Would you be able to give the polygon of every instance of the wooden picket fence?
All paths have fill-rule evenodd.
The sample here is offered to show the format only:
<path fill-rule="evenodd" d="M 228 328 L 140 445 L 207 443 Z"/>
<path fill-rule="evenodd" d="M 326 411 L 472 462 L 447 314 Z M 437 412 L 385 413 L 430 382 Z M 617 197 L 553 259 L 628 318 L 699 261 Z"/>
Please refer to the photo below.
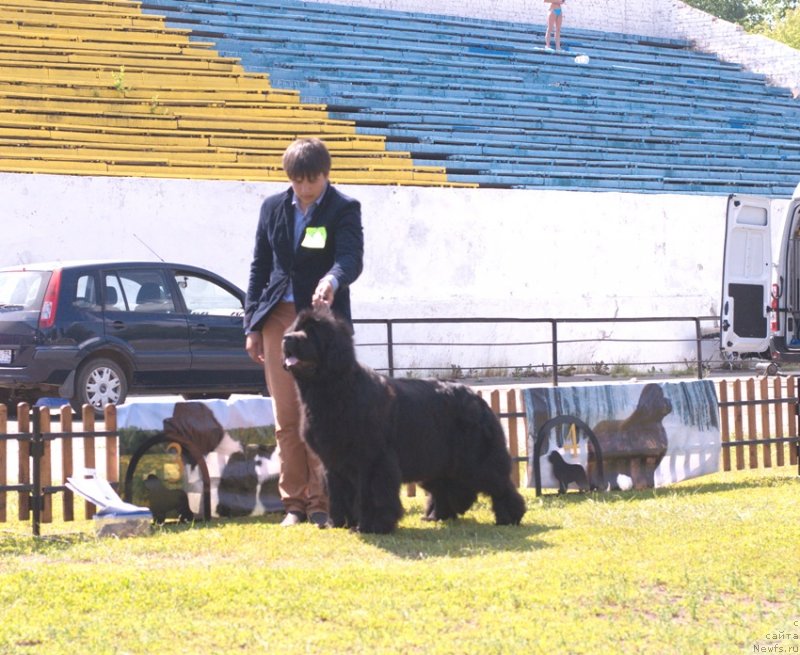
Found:
<path fill-rule="evenodd" d="M 800 446 L 798 382 L 796 376 L 780 376 L 715 381 L 720 415 L 719 419 L 722 445 L 720 470 L 764 469 L 787 466 L 798 466 L 798 450 Z M 512 474 L 515 484 L 526 486 L 528 479 L 527 462 L 528 428 L 522 388 L 512 388 L 504 390 L 478 390 L 500 419 L 506 433 L 510 452 L 515 462 Z"/>
<path fill-rule="evenodd" d="M 102 430 L 98 430 L 94 414 L 87 405 L 82 412 L 82 432 L 75 431 L 71 409 L 66 406 L 59 411 L 56 430 L 49 408 L 35 408 L 33 412 L 25 403 L 18 407 L 18 431 L 8 434 L 7 408 L 0 404 L 0 524 L 9 521 L 7 502 L 9 494 L 17 494 L 17 518 L 21 521 L 31 520 L 34 534 L 38 534 L 39 524 L 53 522 L 53 496 L 60 492 L 61 510 L 58 514 L 66 521 L 76 520 L 75 497 L 63 484 L 76 470 L 94 469 L 116 487 L 119 482 L 119 447 L 115 406 L 106 407 Z M 716 381 L 722 439 L 721 469 L 725 471 L 797 466 L 800 441 L 798 426 L 799 406 L 797 379 L 793 376 Z M 522 388 L 495 389 L 480 387 L 476 391 L 486 400 L 503 424 L 514 463 L 511 475 L 516 486 L 528 486 L 527 455 L 528 431 Z M 11 440 L 17 442 L 17 480 L 13 485 L 8 483 L 8 444 Z M 53 451 L 56 440 L 60 445 L 59 471 L 53 472 Z M 91 519 L 97 508 L 84 501 L 82 516 Z M 83 452 L 82 460 L 76 467 L 74 446 L 79 443 Z M 103 461 L 96 461 L 97 445 L 105 447 Z M 406 485 L 406 495 L 415 496 L 415 485 Z M 53 484 L 54 476 L 59 483 Z"/>
<path fill-rule="evenodd" d="M 720 414 L 720 424 L 722 443 L 722 467 L 723 471 L 779 467 L 798 464 L 798 451 L 799 443 L 798 418 L 800 414 L 796 376 L 770 377 L 741 379 L 719 383 L 717 391 Z"/>
<path fill-rule="evenodd" d="M 97 430 L 94 413 L 90 407 L 84 406 L 82 413 L 82 430 L 75 432 L 71 407 L 65 405 L 58 414 L 58 429 L 56 430 L 48 407 L 35 408 L 33 413 L 27 403 L 20 403 L 17 409 L 17 433 L 8 433 L 8 408 L 0 403 L 0 524 L 9 521 L 7 499 L 9 493 L 17 493 L 17 514 L 20 521 L 31 520 L 34 534 L 38 536 L 40 523 L 53 522 L 53 494 L 61 493 L 61 516 L 66 522 L 75 520 L 75 495 L 63 484 L 78 470 L 93 469 L 113 484 L 117 484 L 119 475 L 118 438 L 116 430 L 116 409 L 113 405 L 106 408 L 104 414 L 104 430 Z M 8 441 L 16 441 L 17 481 L 8 485 Z M 57 440 L 60 446 L 59 469 L 55 474 L 61 483 L 54 485 L 53 446 Z M 97 508 L 91 503 L 83 502 L 83 517 L 87 519 L 94 517 Z M 84 454 L 82 460 L 76 467 L 74 447 L 78 441 Z M 104 461 L 96 462 L 96 446 L 102 442 L 105 453 Z"/>

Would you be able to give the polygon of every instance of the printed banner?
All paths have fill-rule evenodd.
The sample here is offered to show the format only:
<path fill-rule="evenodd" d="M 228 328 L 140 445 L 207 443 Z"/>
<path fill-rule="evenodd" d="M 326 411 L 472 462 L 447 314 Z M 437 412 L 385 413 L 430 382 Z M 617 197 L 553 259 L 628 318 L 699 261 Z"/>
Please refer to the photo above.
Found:
<path fill-rule="evenodd" d="M 721 447 L 717 399 L 714 384 L 708 380 L 636 384 L 587 385 L 566 387 L 532 388 L 523 391 L 529 428 L 528 441 L 529 486 L 565 489 L 572 488 L 621 489 L 658 487 L 718 471 Z M 536 468 L 540 474 L 540 485 L 536 485 Z"/>
<path fill-rule="evenodd" d="M 201 457 L 209 474 L 210 516 L 237 517 L 284 511 L 277 487 L 280 468 L 277 458 L 272 405 L 270 398 L 234 398 L 230 400 L 209 400 L 182 402 L 138 400 L 118 408 L 118 427 L 120 434 L 120 480 L 131 478 L 131 490 L 125 494 L 132 502 L 149 507 L 157 523 L 172 518 L 188 520 L 204 516 L 202 467 L 196 461 Z M 128 467 L 135 466 L 129 475 Z"/>

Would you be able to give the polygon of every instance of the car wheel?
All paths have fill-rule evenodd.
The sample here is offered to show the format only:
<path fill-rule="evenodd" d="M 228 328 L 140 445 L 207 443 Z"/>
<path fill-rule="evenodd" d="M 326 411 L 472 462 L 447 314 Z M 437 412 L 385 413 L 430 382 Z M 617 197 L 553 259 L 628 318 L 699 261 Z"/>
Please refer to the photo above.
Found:
<path fill-rule="evenodd" d="M 88 361 L 81 366 L 76 377 L 75 395 L 71 400 L 72 407 L 80 413 L 83 405 L 87 404 L 91 405 L 97 417 L 102 417 L 104 407 L 109 404 L 119 405 L 123 403 L 127 395 L 127 379 L 120 365 L 111 359 L 99 358 Z"/>

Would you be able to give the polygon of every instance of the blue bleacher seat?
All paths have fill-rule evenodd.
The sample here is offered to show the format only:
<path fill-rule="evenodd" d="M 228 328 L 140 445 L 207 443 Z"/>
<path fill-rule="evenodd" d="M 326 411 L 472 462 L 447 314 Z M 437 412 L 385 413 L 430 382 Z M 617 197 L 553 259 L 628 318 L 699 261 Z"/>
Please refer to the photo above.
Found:
<path fill-rule="evenodd" d="M 540 47 L 544 26 L 293 0 L 143 0 L 142 10 L 165 16 L 171 26 L 191 29 L 195 39 L 214 40 L 222 55 L 238 57 L 249 71 L 269 73 L 272 86 L 299 90 L 303 101 L 327 104 L 332 117 L 354 121 L 360 133 L 386 137 L 387 148 L 410 152 L 416 163 L 446 167 L 450 181 L 477 183 L 486 187 L 586 189 L 717 194 L 737 192 L 776 196 L 791 194 L 800 175 L 800 108 L 787 89 L 769 86 L 763 77 L 693 49 L 687 41 L 567 28 L 562 36 L 563 52 L 549 52 Z M 589 55 L 588 65 L 575 63 L 577 53 Z"/>

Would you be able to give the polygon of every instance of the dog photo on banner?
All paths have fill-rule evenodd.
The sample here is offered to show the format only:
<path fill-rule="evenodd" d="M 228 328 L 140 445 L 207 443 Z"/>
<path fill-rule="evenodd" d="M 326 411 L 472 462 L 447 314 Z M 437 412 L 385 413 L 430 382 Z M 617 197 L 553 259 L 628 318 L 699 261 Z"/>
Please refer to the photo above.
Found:
<path fill-rule="evenodd" d="M 529 486 L 559 489 L 560 494 L 572 487 L 583 491 L 589 488 L 602 490 L 658 487 L 718 471 L 721 447 L 716 389 L 710 380 L 638 384 L 634 383 L 527 389 L 523 391 L 528 425 L 528 454 Z"/>
<path fill-rule="evenodd" d="M 284 511 L 277 486 L 280 469 L 275 448 L 274 424 L 269 397 L 252 399 L 210 400 L 171 403 L 143 402 L 121 407 L 118 414 L 121 431 L 120 480 L 130 478 L 131 489 L 126 490 L 131 498 L 150 508 L 157 523 L 173 518 L 188 520 L 206 515 L 217 517 L 242 517 Z M 203 496 L 204 483 L 201 468 L 208 473 L 209 508 L 204 507 Z"/>

